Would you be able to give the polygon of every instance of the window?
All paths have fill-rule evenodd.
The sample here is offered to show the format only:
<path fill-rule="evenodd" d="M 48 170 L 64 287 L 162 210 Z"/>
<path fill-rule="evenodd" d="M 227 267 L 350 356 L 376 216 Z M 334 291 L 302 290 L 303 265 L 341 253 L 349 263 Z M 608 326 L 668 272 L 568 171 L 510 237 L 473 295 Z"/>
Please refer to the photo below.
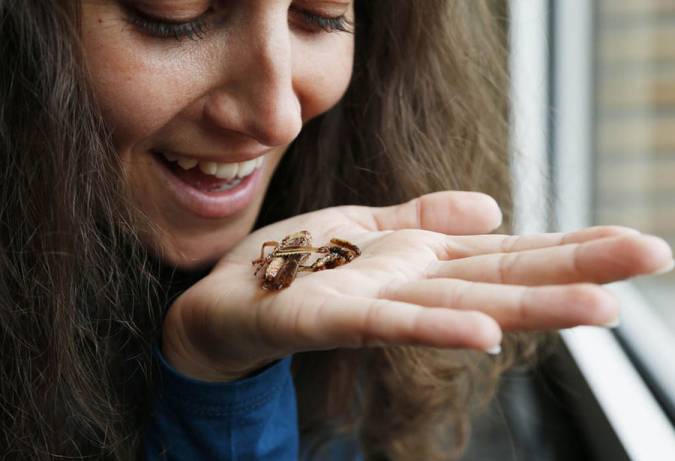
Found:
<path fill-rule="evenodd" d="M 660 0 L 602 0 L 598 5 L 596 17 L 595 66 L 595 167 L 593 219 L 595 223 L 616 223 L 631 226 L 662 237 L 675 247 L 675 2 Z M 634 282 L 661 320 L 666 323 L 675 337 L 675 271 L 661 276 L 638 279 Z"/>
<path fill-rule="evenodd" d="M 566 231 L 596 224 L 624 224 L 661 237 L 675 245 L 675 1 L 669 0 L 511 0 L 511 59 L 517 228 L 519 232 Z M 675 459 L 675 369 L 670 362 L 675 355 L 675 274 L 669 274 L 610 285 L 622 301 L 622 325 L 614 331 L 584 326 L 562 332 L 566 348 L 594 399 L 595 410 L 579 398 L 582 413 L 601 412 L 602 418 L 589 417 L 585 431 L 591 439 L 601 432 L 615 434 L 597 442 L 596 459 L 625 459 L 638 460 Z"/>

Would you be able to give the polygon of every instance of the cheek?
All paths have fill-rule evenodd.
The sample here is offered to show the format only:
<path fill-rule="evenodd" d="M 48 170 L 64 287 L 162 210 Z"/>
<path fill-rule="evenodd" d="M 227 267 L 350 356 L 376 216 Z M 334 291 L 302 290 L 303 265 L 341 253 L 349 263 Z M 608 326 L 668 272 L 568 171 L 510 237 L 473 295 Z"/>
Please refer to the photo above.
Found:
<path fill-rule="evenodd" d="M 298 76 L 296 80 L 296 89 L 302 105 L 302 117 L 305 122 L 329 109 L 339 101 L 347 89 L 351 80 L 353 64 L 354 43 L 351 35 L 345 35 L 341 40 L 337 40 L 333 46 L 318 50 L 311 54 L 311 50 L 307 50 L 307 54 L 300 53 L 301 57 L 294 62 L 294 73 Z"/>
<path fill-rule="evenodd" d="M 205 64 L 209 61 L 208 56 L 191 53 L 176 53 L 171 56 L 152 50 L 138 50 L 138 42 L 120 43 L 120 36 L 107 37 L 99 31 L 85 40 L 92 85 L 107 124 L 113 131 L 113 140 L 119 152 L 123 153 L 157 132 L 193 100 L 208 90 L 208 76 L 214 72 Z M 306 57 L 292 64 L 296 90 L 302 106 L 302 119 L 306 121 L 326 111 L 338 102 L 348 87 L 352 74 L 353 40 L 346 39 L 329 48 L 330 52 L 323 50 L 307 50 L 309 54 L 297 53 Z M 133 46 L 137 48 L 136 54 L 127 52 Z"/>
<path fill-rule="evenodd" d="M 173 58 L 154 50 L 147 50 L 132 39 L 125 40 L 125 35 L 117 33 L 108 36 L 100 30 L 87 34 L 85 29 L 84 45 L 92 87 L 107 125 L 113 132 L 113 140 L 119 153 L 123 153 L 158 130 L 180 111 L 200 89 L 200 80 L 198 76 L 204 74 L 200 70 L 199 60 L 192 55 L 176 54 Z M 184 75 L 192 75 L 189 79 Z M 130 53 L 131 48 L 136 52 Z"/>

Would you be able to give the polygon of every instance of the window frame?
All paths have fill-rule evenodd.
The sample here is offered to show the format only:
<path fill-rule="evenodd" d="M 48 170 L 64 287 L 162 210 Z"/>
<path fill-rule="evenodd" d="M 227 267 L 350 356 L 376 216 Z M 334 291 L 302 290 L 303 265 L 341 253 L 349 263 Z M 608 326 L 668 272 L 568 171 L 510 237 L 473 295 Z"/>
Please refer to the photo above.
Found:
<path fill-rule="evenodd" d="M 516 233 L 534 233 L 552 231 L 568 231 L 591 225 L 594 169 L 593 156 L 594 98 L 594 45 L 595 3 L 587 0 L 511 0 L 510 6 L 511 138 L 515 205 L 514 224 Z M 675 367 L 663 367 L 663 357 L 675 357 L 675 338 L 656 317 L 648 302 L 629 281 L 607 285 L 617 295 L 622 303 L 622 324 L 615 330 L 593 327 L 578 327 L 560 332 L 563 343 L 583 379 L 593 394 L 599 411 L 603 413 L 608 424 L 622 447 L 613 447 L 610 452 L 620 448 L 634 461 L 651 461 L 675 452 L 675 429 L 666 410 L 675 400 Z"/>

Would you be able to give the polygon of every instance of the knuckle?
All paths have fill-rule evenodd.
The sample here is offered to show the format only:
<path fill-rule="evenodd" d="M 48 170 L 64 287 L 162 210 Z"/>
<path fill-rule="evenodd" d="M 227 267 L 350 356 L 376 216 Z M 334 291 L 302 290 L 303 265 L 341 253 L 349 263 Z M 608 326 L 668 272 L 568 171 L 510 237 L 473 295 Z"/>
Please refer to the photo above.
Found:
<path fill-rule="evenodd" d="M 445 236 L 441 244 L 443 248 L 443 252 L 446 256 L 447 259 L 460 259 L 474 255 L 476 251 L 475 247 L 471 245 L 470 241 L 463 236 Z"/>
<path fill-rule="evenodd" d="M 514 252 L 518 245 L 521 240 L 521 235 L 510 235 L 503 239 L 500 246 L 500 253 L 510 253 Z"/>
<path fill-rule="evenodd" d="M 496 275 L 497 279 L 497 283 L 508 283 L 512 272 L 513 272 L 513 268 L 517 263 L 521 255 L 518 253 L 505 253 L 500 255 L 498 260 L 497 267 Z"/>
<path fill-rule="evenodd" d="M 608 303 L 608 295 L 599 286 L 588 283 L 583 284 L 574 285 L 568 288 L 567 299 L 568 302 L 582 308 L 591 308 L 600 307 Z"/>
<path fill-rule="evenodd" d="M 526 321 L 530 318 L 532 311 L 536 309 L 536 301 L 538 298 L 540 292 L 538 287 L 525 286 L 520 288 L 517 296 L 517 300 L 515 303 L 515 317 L 518 322 L 522 323 Z"/>
<path fill-rule="evenodd" d="M 363 344 L 367 344 L 373 340 L 379 340 L 373 332 L 376 331 L 379 320 L 381 318 L 382 302 L 380 299 L 375 299 L 370 304 L 366 310 L 361 327 L 360 335 L 362 339 Z"/>
<path fill-rule="evenodd" d="M 444 288 L 441 292 L 441 298 L 442 306 L 454 308 L 462 308 L 466 302 L 467 291 L 474 285 L 474 281 L 454 280 L 444 285 Z"/>
<path fill-rule="evenodd" d="M 593 227 L 596 236 L 601 237 L 611 237 L 627 235 L 636 235 L 641 234 L 637 230 L 625 226 L 615 225 L 602 225 Z"/>

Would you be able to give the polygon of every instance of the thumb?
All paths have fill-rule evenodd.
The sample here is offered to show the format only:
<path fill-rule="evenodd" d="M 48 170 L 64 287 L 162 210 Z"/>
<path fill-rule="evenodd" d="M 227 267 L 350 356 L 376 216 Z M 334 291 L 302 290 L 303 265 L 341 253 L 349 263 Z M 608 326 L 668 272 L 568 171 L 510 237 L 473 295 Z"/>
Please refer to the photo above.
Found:
<path fill-rule="evenodd" d="M 476 192 L 452 191 L 442 191 L 423 195 L 402 204 L 384 207 L 358 207 L 354 211 L 362 215 L 365 208 L 373 218 L 367 226 L 376 231 L 407 229 L 422 229 L 451 235 L 474 234 L 483 234 L 490 233 L 502 223 L 502 214 L 496 201 L 488 195 Z"/>

